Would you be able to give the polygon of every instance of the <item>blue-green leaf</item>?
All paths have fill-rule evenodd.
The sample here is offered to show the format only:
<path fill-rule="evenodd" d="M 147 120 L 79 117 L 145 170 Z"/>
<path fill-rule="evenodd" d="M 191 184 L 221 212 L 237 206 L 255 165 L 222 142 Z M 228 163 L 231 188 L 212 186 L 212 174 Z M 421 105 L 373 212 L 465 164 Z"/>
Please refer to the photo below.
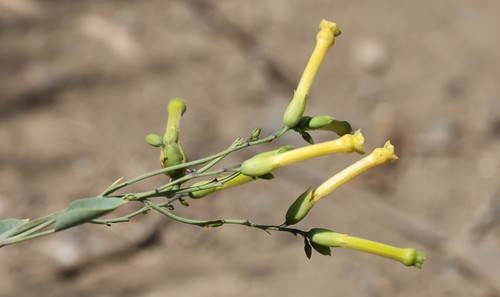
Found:
<path fill-rule="evenodd" d="M 71 203 L 66 210 L 61 213 L 58 217 L 55 224 L 55 231 L 59 231 L 65 229 L 84 223 L 110 212 L 127 203 L 127 199 L 98 197 L 96 198 L 86 198 L 77 200 Z"/>
<path fill-rule="evenodd" d="M 0 220 L 0 234 L 2 234 L 8 231 L 16 228 L 29 222 L 29 219 L 7 219 L 3 220 Z"/>

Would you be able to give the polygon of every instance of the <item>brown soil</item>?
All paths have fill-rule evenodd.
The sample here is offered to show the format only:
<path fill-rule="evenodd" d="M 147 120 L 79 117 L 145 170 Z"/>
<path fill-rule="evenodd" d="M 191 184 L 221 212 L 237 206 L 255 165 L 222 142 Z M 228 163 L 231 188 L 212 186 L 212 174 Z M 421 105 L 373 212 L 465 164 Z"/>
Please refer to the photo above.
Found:
<path fill-rule="evenodd" d="M 64 208 L 73 200 L 96 195 L 120 176 L 129 178 L 158 168 L 157 151 L 145 144 L 144 135 L 163 132 L 168 99 L 179 95 L 189 106 L 182 125 L 182 143 L 192 160 L 225 149 L 238 136 L 246 137 L 254 127 L 261 127 L 266 135 L 279 128 L 282 114 L 312 50 L 319 21 L 323 18 L 339 23 L 342 33 L 318 75 L 306 108 L 309 115 L 328 114 L 347 120 L 364 132 L 368 152 L 390 139 L 395 145 L 400 159 L 393 165 L 377 169 L 344 186 L 314 209 L 300 228 L 324 227 L 402 247 L 414 247 L 427 253 L 427 261 L 422 271 L 392 261 L 348 250 L 334 250 L 332 258 L 314 254 L 310 261 L 304 256 L 301 239 L 285 234 L 269 234 L 239 226 L 205 229 L 183 225 L 153 214 L 110 227 L 92 225 L 79 227 L 48 237 L 0 249 L 0 296 L 445 296 L 500 296 L 499 174 L 500 166 L 500 57 L 499 53 L 500 1 L 337 1 L 94 1 L 0 0 L 0 218 L 36 218 Z M 189 208 L 178 208 L 183 216 L 202 219 L 240 218 L 267 224 L 280 223 L 288 205 L 309 186 L 316 186 L 360 156 L 331 156 L 277 171 L 274 182 L 263 181 L 193 202 Z M 225 164 L 236 164 L 255 153 L 286 144 L 305 145 L 298 135 L 290 134 L 276 143 L 249 149 L 230 156 Z M 166 182 L 166 177 L 160 177 L 131 188 L 145 191 Z M 331 139 L 332 135 L 315 133 L 316 141 Z"/>

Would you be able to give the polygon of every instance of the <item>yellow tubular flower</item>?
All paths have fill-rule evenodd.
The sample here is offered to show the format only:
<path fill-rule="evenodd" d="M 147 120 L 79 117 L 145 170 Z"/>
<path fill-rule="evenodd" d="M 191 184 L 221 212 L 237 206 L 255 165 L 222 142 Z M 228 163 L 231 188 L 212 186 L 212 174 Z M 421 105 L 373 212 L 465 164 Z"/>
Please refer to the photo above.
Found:
<path fill-rule="evenodd" d="M 299 196 L 289 208 L 285 216 L 285 221 L 284 225 L 292 225 L 297 223 L 303 219 L 317 202 L 322 198 L 326 196 L 350 180 L 373 167 L 386 164 L 397 159 L 397 157 L 394 153 L 394 148 L 388 140 L 383 148 L 377 148 L 368 156 L 356 162 L 340 172 L 322 184 L 313 191 L 309 190 Z"/>
<path fill-rule="evenodd" d="M 412 248 L 400 248 L 380 243 L 335 232 L 327 229 L 319 228 L 314 228 L 309 231 L 307 236 L 310 240 L 313 243 L 329 247 L 341 247 L 348 248 L 377 255 L 398 261 L 407 266 L 414 266 L 417 268 L 421 269 L 425 260 L 425 255 L 423 252 L 419 252 Z"/>
<path fill-rule="evenodd" d="M 291 150 L 282 150 L 284 149 L 259 154 L 243 162 L 240 168 L 241 173 L 250 176 L 260 176 L 269 173 L 275 169 L 302 161 L 316 157 L 337 153 L 350 153 L 355 151 L 361 154 L 365 152 L 363 148 L 364 138 L 359 130 L 353 135 L 349 134 L 335 140 Z"/>
<path fill-rule="evenodd" d="M 255 180 L 255 178 L 243 174 L 239 174 L 239 175 L 233 178 L 226 182 L 221 181 L 223 185 L 196 191 L 189 193 L 189 197 L 196 199 L 202 198 L 214 192 L 228 189 L 229 188 L 241 185 Z M 191 187 L 201 186 L 210 184 L 213 181 L 201 181 L 192 185 Z M 227 177 L 225 177 L 220 179 L 222 180 Z"/>
<path fill-rule="evenodd" d="M 335 43 L 335 37 L 339 36 L 341 32 L 338 28 L 337 24 L 330 22 L 326 20 L 322 20 L 319 26 L 320 30 L 318 33 L 316 38 L 317 40 L 316 46 L 306 67 L 297 88 L 296 93 L 299 96 L 307 96 L 315 76 L 320 66 L 325 58 L 328 51 Z"/>
<path fill-rule="evenodd" d="M 353 135 L 349 134 L 345 135 L 338 139 L 308 146 L 286 152 L 273 157 L 274 169 L 316 157 L 337 153 L 350 153 L 355 151 L 363 155 L 364 151 L 363 146 L 364 138 L 359 130 Z"/>
<path fill-rule="evenodd" d="M 350 180 L 373 167 L 383 165 L 398 159 L 394 152 L 394 147 L 388 140 L 383 148 L 377 148 L 368 156 L 356 162 L 331 178 L 318 187 L 314 192 L 311 199 L 313 201 L 317 201 L 329 194 Z"/>
<path fill-rule="evenodd" d="M 316 46 L 304 71 L 298 85 L 293 98 L 284 113 L 283 122 L 286 127 L 291 128 L 295 127 L 300 120 L 304 112 L 309 91 L 315 76 L 328 51 L 333 45 L 335 42 L 335 37 L 341 34 L 340 30 L 338 28 L 336 23 L 329 22 L 323 19 L 320 24 L 320 30 L 317 36 L 317 41 Z"/>

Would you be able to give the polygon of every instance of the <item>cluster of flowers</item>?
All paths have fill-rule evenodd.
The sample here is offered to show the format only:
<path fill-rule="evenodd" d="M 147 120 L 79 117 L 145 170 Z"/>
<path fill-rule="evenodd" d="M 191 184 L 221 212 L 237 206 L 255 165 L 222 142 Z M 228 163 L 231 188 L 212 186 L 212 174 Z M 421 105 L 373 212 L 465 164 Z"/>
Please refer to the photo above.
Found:
<path fill-rule="evenodd" d="M 353 133 L 349 123 L 338 121 L 329 116 L 318 116 L 312 117 L 304 116 L 309 90 L 316 74 L 328 51 L 335 44 L 335 38 L 341 33 L 336 24 L 323 20 L 320 25 L 316 46 L 303 74 L 292 99 L 284 113 L 283 122 L 285 131 L 294 130 L 300 133 L 311 145 L 296 149 L 289 146 L 285 146 L 279 149 L 258 154 L 243 162 L 239 168 L 235 169 L 237 173 L 213 180 L 202 181 L 191 185 L 191 189 L 199 189 L 189 192 L 190 197 L 196 199 L 202 198 L 214 192 L 220 191 L 271 175 L 275 169 L 313 158 L 338 153 L 349 153 L 356 152 L 364 155 L 364 138 L 359 130 Z M 383 165 L 397 160 L 393 146 L 388 140 L 383 147 L 375 149 L 368 155 L 327 180 L 315 189 L 308 189 L 294 201 L 286 213 L 285 222 L 278 227 L 283 228 L 299 223 L 318 201 L 327 196 L 341 186 L 362 173 L 374 167 Z M 408 266 L 422 267 L 425 257 L 424 252 L 418 252 L 412 248 L 398 248 L 321 228 L 315 228 L 302 234 L 315 250 L 323 254 L 329 254 L 329 247 L 341 247 L 350 248 L 374 254 L 396 260 Z M 179 120 L 186 108 L 183 100 L 175 97 L 169 104 L 169 118 L 164 138 L 154 134 L 148 135 L 148 142 L 152 145 L 162 148 L 160 158 L 162 169 L 187 161 L 186 155 L 178 143 Z M 309 134 L 309 130 L 327 130 L 335 132 L 341 137 L 335 140 L 314 144 Z M 184 174 L 183 170 L 167 171 L 171 178 L 175 179 Z"/>

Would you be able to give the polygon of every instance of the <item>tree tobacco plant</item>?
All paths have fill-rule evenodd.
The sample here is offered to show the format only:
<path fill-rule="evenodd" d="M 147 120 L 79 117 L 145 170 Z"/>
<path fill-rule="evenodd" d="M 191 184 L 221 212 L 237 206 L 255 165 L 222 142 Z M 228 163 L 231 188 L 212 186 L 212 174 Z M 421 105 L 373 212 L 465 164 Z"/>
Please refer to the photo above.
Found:
<path fill-rule="evenodd" d="M 341 33 L 336 23 L 322 20 L 315 48 L 304 71 L 293 97 L 283 114 L 283 127 L 275 133 L 261 138 L 261 129 L 254 129 L 248 139 L 238 138 L 226 149 L 213 155 L 190 161 L 179 142 L 179 134 L 181 118 L 186 111 L 185 100 L 175 97 L 168 103 L 168 121 L 164 135 L 150 134 L 145 138 L 149 144 L 160 149 L 160 164 L 161 168 L 128 180 L 119 179 L 97 196 L 75 200 L 64 210 L 34 220 L 24 219 L 0 219 L 0 247 L 10 245 L 48 235 L 87 223 L 109 225 L 127 222 L 141 214 L 154 212 L 181 223 L 204 227 L 218 227 L 229 224 L 246 226 L 270 232 L 286 232 L 304 238 L 304 251 L 309 258 L 313 250 L 323 255 L 330 255 L 332 247 L 344 247 L 381 256 L 398 261 L 405 265 L 421 268 L 425 259 L 425 254 L 412 248 L 399 248 L 372 241 L 351 236 L 324 228 L 315 228 L 306 231 L 293 227 L 307 216 L 315 204 L 352 179 L 373 167 L 384 165 L 397 160 L 393 146 L 389 141 L 369 154 L 332 177 L 315 189 L 309 188 L 294 201 L 285 214 L 283 222 L 275 225 L 265 225 L 252 222 L 245 219 L 239 220 L 228 219 L 196 220 L 178 216 L 175 212 L 175 206 L 179 203 L 188 207 L 188 200 L 201 199 L 214 193 L 221 191 L 260 179 L 272 179 L 275 169 L 321 156 L 342 153 L 353 153 L 364 154 L 364 138 L 360 131 L 353 132 L 350 124 L 325 115 L 315 116 L 304 116 L 310 88 L 315 76 L 327 53 Z M 291 146 L 284 146 L 276 150 L 262 152 L 239 164 L 226 168 L 216 168 L 219 162 L 228 155 L 239 150 L 271 142 L 287 133 L 293 131 L 299 133 L 310 145 L 295 149 Z M 169 179 L 167 183 L 149 191 L 123 194 L 118 192 L 135 183 L 162 174 L 168 175 Z M 321 130 L 334 132 L 339 138 L 326 142 L 315 144 L 309 131 Z M 100 219 L 103 215 L 108 214 L 129 203 L 138 204 L 137 210 L 124 216 L 106 219 Z M 153 201 L 153 197 L 163 197 L 162 203 Z"/>

